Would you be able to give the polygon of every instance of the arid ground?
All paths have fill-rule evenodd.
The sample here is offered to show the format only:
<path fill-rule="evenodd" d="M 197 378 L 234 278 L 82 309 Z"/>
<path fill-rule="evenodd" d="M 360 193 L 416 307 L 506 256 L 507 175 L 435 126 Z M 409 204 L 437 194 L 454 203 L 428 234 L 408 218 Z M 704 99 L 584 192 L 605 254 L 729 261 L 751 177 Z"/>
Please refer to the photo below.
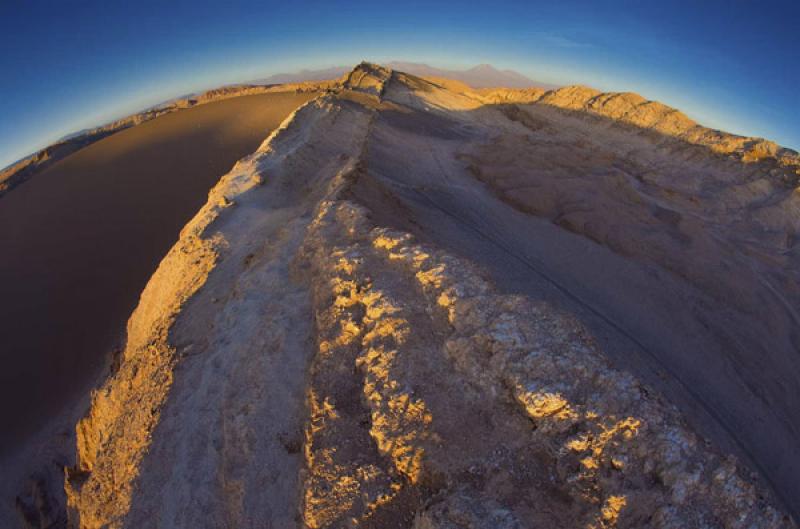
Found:
<path fill-rule="evenodd" d="M 187 221 L 206 200 L 209 188 L 241 157 L 253 151 L 290 112 L 316 94 L 276 93 L 235 98 L 173 113 L 112 135 L 67 157 L 0 199 L 0 297 L 0 360 L 3 366 L 0 376 L 0 453 L 46 423 L 49 417 L 88 389 L 108 361 L 109 353 L 124 342 L 124 327 L 148 279 Z"/>
<path fill-rule="evenodd" d="M 5 387 L 9 417 L 32 397 L 30 418 L 44 418 L 96 379 L 96 390 L 82 402 L 81 419 L 66 424 L 61 444 L 44 437 L 25 447 L 1 493 L 32 528 L 68 522 L 84 529 L 153 527 L 499 529 L 545 528 L 794 529 L 800 489 L 798 378 L 800 156 L 771 142 L 708 129 L 672 108 L 631 93 L 603 93 L 586 87 L 474 89 L 458 81 L 420 77 L 365 62 L 314 95 L 241 98 L 176 113 L 118 133 L 61 161 L 0 199 L 1 225 L 25 217 L 3 246 L 14 249 L 10 306 L 3 322 L 31 352 Z M 94 377 L 114 344 L 121 350 L 117 361 L 99 381 Z M 16 423 L 16 437 L 34 424 Z M 0 521 L 13 510 L 0 504 Z"/>

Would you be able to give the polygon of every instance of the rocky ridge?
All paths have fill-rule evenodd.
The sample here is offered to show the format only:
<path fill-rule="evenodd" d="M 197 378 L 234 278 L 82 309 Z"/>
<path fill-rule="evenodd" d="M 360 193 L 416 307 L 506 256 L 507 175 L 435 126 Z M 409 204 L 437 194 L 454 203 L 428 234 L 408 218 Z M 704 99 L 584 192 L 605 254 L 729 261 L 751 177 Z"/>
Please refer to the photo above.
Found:
<path fill-rule="evenodd" d="M 531 140 L 530 132 L 553 130 L 551 108 L 579 120 L 610 117 L 623 126 L 660 134 L 656 141 L 689 143 L 755 167 L 777 186 L 796 186 L 797 156 L 768 142 L 705 130 L 673 110 L 628 94 L 600 94 L 578 86 L 552 91 L 460 91 L 375 65 L 361 64 L 338 87 L 301 107 L 251 156 L 241 161 L 210 193 L 208 203 L 189 224 L 148 285 L 128 325 L 128 341 L 119 370 L 94 394 L 88 415 L 78 426 L 78 465 L 67 473 L 66 485 L 71 524 L 81 527 L 202 526 L 259 527 L 266 519 L 285 527 L 645 527 L 796 527 L 778 508 L 765 488 L 731 456 L 695 434 L 674 408 L 630 374 L 611 367 L 587 328 L 576 318 L 528 296 L 503 294 L 478 265 L 396 227 L 412 225 L 401 190 L 417 193 L 435 185 L 476 190 L 475 175 L 491 185 L 501 161 L 487 158 L 519 147 L 512 138 Z M 544 118 L 522 104 L 544 109 Z M 442 182 L 427 179 L 432 170 Z"/>

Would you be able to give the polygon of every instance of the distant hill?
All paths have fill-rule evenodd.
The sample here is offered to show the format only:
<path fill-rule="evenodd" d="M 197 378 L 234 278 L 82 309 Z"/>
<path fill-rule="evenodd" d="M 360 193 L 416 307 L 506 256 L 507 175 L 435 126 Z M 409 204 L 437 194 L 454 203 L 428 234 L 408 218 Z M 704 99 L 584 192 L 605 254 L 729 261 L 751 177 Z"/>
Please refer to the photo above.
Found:
<path fill-rule="evenodd" d="M 502 87 L 515 88 L 539 87 L 548 89 L 558 87 L 556 85 L 540 82 L 529 78 L 515 71 L 507 69 L 500 70 L 488 64 L 481 64 L 465 70 L 452 70 L 439 68 L 422 63 L 398 61 L 392 61 L 386 65 L 393 69 L 419 76 L 430 77 L 442 77 L 463 82 L 474 88 Z M 275 84 L 334 79 L 341 77 L 350 71 L 353 67 L 343 66 L 314 70 L 303 70 L 293 73 L 281 73 L 253 81 L 254 83 Z"/>

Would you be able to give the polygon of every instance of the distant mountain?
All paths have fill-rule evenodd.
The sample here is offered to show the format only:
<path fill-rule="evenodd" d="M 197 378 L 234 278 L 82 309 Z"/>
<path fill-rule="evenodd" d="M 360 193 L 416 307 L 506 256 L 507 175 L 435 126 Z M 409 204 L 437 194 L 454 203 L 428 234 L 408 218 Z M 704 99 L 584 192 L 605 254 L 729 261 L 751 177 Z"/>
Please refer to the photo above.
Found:
<path fill-rule="evenodd" d="M 507 69 L 500 70 L 488 64 L 481 64 L 465 70 L 453 70 L 434 67 L 427 64 L 401 61 L 393 61 L 386 64 L 390 68 L 419 76 L 447 78 L 463 82 L 474 88 L 503 87 L 514 88 L 540 87 L 548 89 L 558 87 L 556 85 L 540 82 L 529 78 L 515 71 Z M 352 67 L 341 66 L 315 70 L 304 70 L 294 73 L 279 73 L 253 82 L 257 83 L 274 84 L 291 83 L 335 79 L 341 77 L 350 71 Z"/>
<path fill-rule="evenodd" d="M 258 79 L 251 82 L 261 84 L 280 84 L 337 79 L 341 77 L 353 69 L 351 67 L 341 66 L 315 70 L 304 69 L 293 73 L 280 73 L 272 75 L 262 79 Z"/>
<path fill-rule="evenodd" d="M 463 82 L 474 88 L 485 88 L 496 87 L 519 88 L 537 87 L 546 88 L 556 88 L 559 86 L 533 80 L 515 71 L 508 69 L 500 70 L 488 64 L 481 64 L 465 70 L 453 70 L 438 68 L 422 63 L 394 61 L 387 64 L 390 68 L 419 76 L 447 78 Z"/>

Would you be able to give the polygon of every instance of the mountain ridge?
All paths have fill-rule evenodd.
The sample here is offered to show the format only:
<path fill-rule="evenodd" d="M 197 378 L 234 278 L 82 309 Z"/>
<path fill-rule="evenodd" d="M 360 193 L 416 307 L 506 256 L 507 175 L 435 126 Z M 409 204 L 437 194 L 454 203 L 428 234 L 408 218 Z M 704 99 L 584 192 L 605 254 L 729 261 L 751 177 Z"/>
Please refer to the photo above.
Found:
<path fill-rule="evenodd" d="M 337 87 L 300 107 L 253 153 L 222 178 L 153 277 L 129 323 L 129 340 L 119 369 L 93 396 L 91 410 L 78 426 L 77 463 L 65 480 L 71 516 L 85 528 L 126 526 L 161 520 L 190 527 L 269 517 L 318 529 L 347 523 L 410 524 L 416 529 L 443 528 L 465 523 L 482 529 L 552 525 L 597 527 L 796 527 L 769 500 L 769 494 L 728 451 L 696 434 L 674 407 L 624 369 L 611 366 L 609 344 L 593 336 L 586 310 L 627 298 L 634 308 L 621 319 L 595 308 L 593 317 L 643 346 L 642 328 L 679 330 L 664 353 L 679 352 L 703 326 L 735 333 L 748 346 L 763 338 L 774 355 L 791 312 L 764 290 L 763 277 L 771 277 L 771 292 L 796 292 L 796 277 L 778 275 L 777 259 L 793 260 L 779 237 L 763 239 L 763 261 L 732 243 L 747 233 L 799 231 L 792 195 L 776 166 L 780 152 L 761 145 L 767 156 L 756 157 L 744 141 L 717 137 L 669 109 L 635 97 L 574 87 L 553 91 L 510 90 L 466 93 L 378 65 L 360 64 Z M 682 380 L 717 365 L 714 353 L 733 354 L 734 341 L 713 349 L 694 343 L 689 364 L 655 365 L 652 381 L 675 378 L 703 413 L 690 424 L 712 430 L 717 421 L 787 500 L 800 485 L 792 468 L 773 464 L 792 447 L 792 433 L 781 429 L 796 413 L 777 391 L 749 397 L 737 377 L 793 377 L 798 368 L 791 355 L 730 376 L 721 368 L 701 386 Z M 718 255 L 737 266 L 720 275 L 715 260 L 690 262 L 688 269 L 676 268 L 672 255 L 691 257 L 719 240 Z M 770 312 L 768 327 L 730 325 L 738 305 Z M 729 302 L 719 314 L 707 310 L 699 322 L 672 307 L 697 299 L 696 310 L 715 300 Z M 520 291 L 505 292 L 520 260 L 527 266 Z M 308 363 L 307 378 L 276 375 L 277 365 L 303 371 L 296 362 Z M 674 177 L 704 171 L 704 188 Z M 643 322 L 641 299 L 645 293 L 656 316 Z M 605 283 L 613 293 L 607 299 L 587 298 Z M 769 436 L 742 427 L 756 419 Z M 563 251 L 570 259 L 542 264 Z M 636 367 L 641 360 L 627 356 L 621 364 Z M 725 207 L 703 209 L 723 196 Z M 555 309 L 552 295 L 569 301 Z M 536 260 L 527 253 L 545 243 Z M 721 156 L 702 156 L 712 146 Z M 517 103 L 485 104 L 497 98 Z"/>

